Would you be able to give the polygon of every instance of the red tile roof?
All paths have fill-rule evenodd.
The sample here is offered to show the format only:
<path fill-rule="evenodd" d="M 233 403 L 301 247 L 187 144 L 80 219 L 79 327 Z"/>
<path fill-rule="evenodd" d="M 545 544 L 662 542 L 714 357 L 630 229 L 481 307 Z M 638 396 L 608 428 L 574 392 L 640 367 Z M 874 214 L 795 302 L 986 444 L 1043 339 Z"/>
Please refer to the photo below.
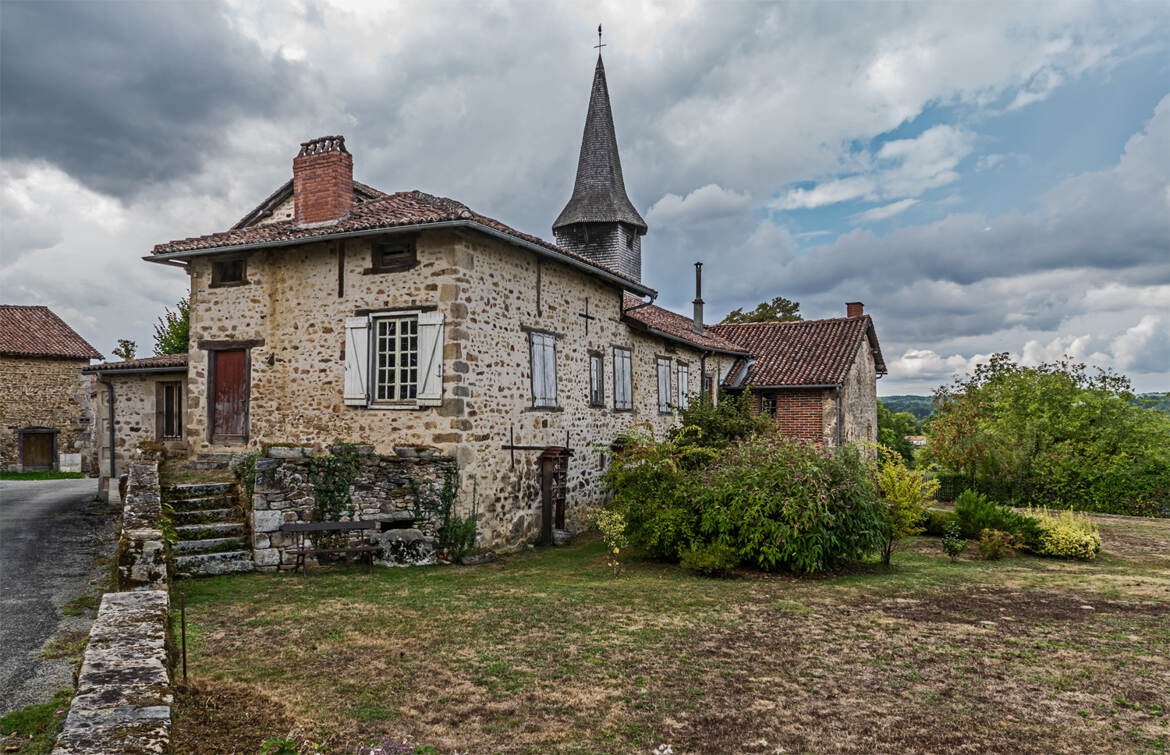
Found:
<path fill-rule="evenodd" d="M 232 226 L 231 230 L 234 230 L 247 227 L 269 215 L 282 203 L 292 196 L 294 180 L 290 179 L 286 182 Z M 357 181 L 353 181 L 354 195 L 354 204 L 387 196 L 385 193 Z"/>
<path fill-rule="evenodd" d="M 165 355 L 115 362 L 107 362 L 92 366 L 83 371 L 90 373 L 113 371 L 154 370 L 171 369 L 175 371 L 185 371 L 188 363 L 188 354 Z"/>
<path fill-rule="evenodd" d="M 22 356 L 79 359 L 86 360 L 103 358 L 101 354 L 95 349 L 46 306 L 0 305 L 0 354 L 11 356 Z"/>
<path fill-rule="evenodd" d="M 702 335 L 695 333 L 693 329 L 693 318 L 676 313 L 654 305 L 645 305 L 639 298 L 625 293 L 623 301 L 623 310 L 626 318 L 700 348 L 742 354 L 748 350 L 712 332 L 711 326 L 706 327 Z"/>
<path fill-rule="evenodd" d="M 864 315 L 859 317 L 790 322 L 751 323 L 712 325 L 709 330 L 734 343 L 751 354 L 745 375 L 742 362 L 734 367 L 728 375 L 727 384 L 732 387 L 759 386 L 836 385 L 843 383 L 863 338 L 867 338 L 874 353 L 877 371 L 885 375 L 886 369 L 871 317 Z"/>
<path fill-rule="evenodd" d="M 634 279 L 576 253 L 531 235 L 520 232 L 499 221 L 476 213 L 460 202 L 415 190 L 385 195 L 355 204 L 351 211 L 334 223 L 300 226 L 293 221 L 281 221 L 268 224 L 234 228 L 227 231 L 155 245 L 152 254 L 157 255 L 179 252 L 307 241 L 339 234 L 404 226 L 433 224 L 448 221 L 469 221 L 522 241 L 539 246 L 634 285 L 641 290 L 650 290 Z"/>

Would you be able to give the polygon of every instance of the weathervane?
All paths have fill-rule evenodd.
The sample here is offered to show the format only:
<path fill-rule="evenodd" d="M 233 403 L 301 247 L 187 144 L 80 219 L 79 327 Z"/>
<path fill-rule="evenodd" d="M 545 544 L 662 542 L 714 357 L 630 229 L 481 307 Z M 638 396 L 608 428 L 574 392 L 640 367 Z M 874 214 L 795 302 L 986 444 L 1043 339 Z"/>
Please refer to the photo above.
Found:
<path fill-rule="evenodd" d="M 605 46 L 602 42 L 602 26 L 603 25 L 599 24 L 598 29 L 598 38 L 599 42 L 594 49 L 599 49 Z"/>

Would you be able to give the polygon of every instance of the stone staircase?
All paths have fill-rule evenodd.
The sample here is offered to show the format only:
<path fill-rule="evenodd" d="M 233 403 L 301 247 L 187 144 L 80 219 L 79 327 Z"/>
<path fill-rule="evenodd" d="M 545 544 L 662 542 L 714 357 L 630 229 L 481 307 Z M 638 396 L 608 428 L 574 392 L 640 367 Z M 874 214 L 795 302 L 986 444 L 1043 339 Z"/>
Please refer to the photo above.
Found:
<path fill-rule="evenodd" d="M 236 505 L 234 484 L 223 482 L 174 485 L 163 492 L 163 500 L 174 510 L 170 516 L 179 539 L 172 549 L 174 571 L 176 577 L 209 576 L 254 570 L 252 551 L 248 543 L 243 513 Z"/>

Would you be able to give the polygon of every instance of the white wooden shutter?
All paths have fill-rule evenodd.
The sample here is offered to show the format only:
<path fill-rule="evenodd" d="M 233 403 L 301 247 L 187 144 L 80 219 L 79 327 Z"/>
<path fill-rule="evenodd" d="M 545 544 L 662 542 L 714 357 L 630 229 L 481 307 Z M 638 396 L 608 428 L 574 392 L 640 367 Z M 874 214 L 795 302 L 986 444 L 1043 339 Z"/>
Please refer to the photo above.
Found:
<path fill-rule="evenodd" d="M 438 406 L 442 404 L 444 348 L 444 313 L 437 311 L 432 312 L 421 312 L 418 316 L 418 380 L 417 401 L 420 406 Z"/>
<path fill-rule="evenodd" d="M 688 366 L 684 364 L 678 364 L 678 397 L 677 401 L 678 405 L 681 409 L 687 409 L 689 406 L 689 381 Z"/>
<path fill-rule="evenodd" d="M 543 364 L 544 360 L 543 339 L 542 335 L 537 333 L 530 333 L 530 360 L 532 387 L 533 406 L 541 406 L 544 395 L 544 385 L 545 373 Z"/>
<path fill-rule="evenodd" d="M 348 406 L 366 406 L 369 402 L 368 384 L 369 380 L 369 333 L 370 323 L 368 317 L 347 317 L 345 321 L 345 369 L 343 401 Z"/>
<path fill-rule="evenodd" d="M 544 353 L 545 394 L 546 406 L 556 407 L 557 403 L 556 346 L 556 337 L 546 335 L 544 339 Z"/>
<path fill-rule="evenodd" d="M 632 409 L 632 384 L 630 351 L 619 349 L 614 351 L 615 379 L 614 391 L 615 395 L 615 409 Z"/>
<path fill-rule="evenodd" d="M 670 365 L 669 360 L 659 359 L 657 363 L 657 367 L 659 410 L 662 412 L 669 411 L 671 402 L 670 393 Z"/>
<path fill-rule="evenodd" d="M 555 337 L 551 335 L 540 333 L 532 333 L 530 337 L 530 349 L 532 377 L 533 406 L 540 407 L 556 407 L 556 374 Z"/>

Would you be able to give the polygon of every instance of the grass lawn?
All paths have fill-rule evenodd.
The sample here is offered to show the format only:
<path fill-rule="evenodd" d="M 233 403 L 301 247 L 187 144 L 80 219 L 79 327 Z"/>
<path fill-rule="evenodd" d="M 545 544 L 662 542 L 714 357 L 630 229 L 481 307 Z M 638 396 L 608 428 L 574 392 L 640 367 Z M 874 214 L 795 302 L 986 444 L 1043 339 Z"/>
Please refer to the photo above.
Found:
<path fill-rule="evenodd" d="M 936 539 L 913 539 L 888 571 L 871 564 L 819 578 L 752 574 L 729 580 L 706 580 L 665 565 L 635 561 L 611 579 L 599 543 L 533 551 L 485 566 L 366 571 L 348 566 L 325 567 L 302 577 L 252 574 L 178 583 L 187 599 L 191 682 L 177 694 L 174 734 L 178 752 L 256 752 L 262 740 L 296 730 L 336 751 L 374 739 L 411 737 L 442 752 L 651 752 L 666 743 L 676 752 L 1166 752 L 1170 741 L 1170 521 L 1098 517 L 1106 552 L 1093 564 L 1024 557 L 998 562 L 946 560 Z"/>
<path fill-rule="evenodd" d="M 64 472 L 42 471 L 20 472 L 6 472 L 0 472 L 0 480 L 47 480 L 70 479 L 80 479 L 85 477 L 85 474 L 78 472 Z"/>

